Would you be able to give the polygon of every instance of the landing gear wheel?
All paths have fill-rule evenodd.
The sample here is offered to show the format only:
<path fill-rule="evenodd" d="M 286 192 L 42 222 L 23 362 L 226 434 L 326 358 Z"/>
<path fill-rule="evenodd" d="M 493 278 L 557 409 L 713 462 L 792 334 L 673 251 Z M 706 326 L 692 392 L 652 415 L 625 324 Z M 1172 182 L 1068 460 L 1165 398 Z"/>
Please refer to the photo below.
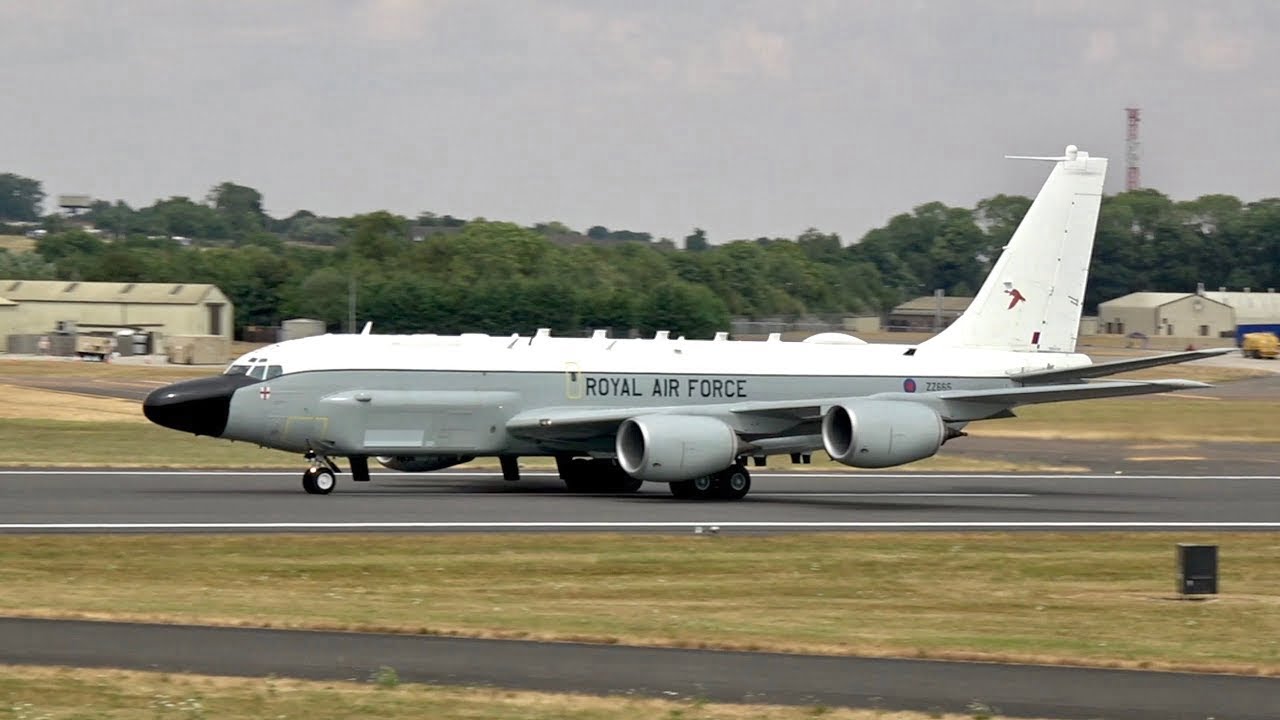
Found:
<path fill-rule="evenodd" d="M 703 499 L 714 496 L 715 486 L 715 479 L 711 476 L 702 476 L 689 481 L 695 498 Z"/>
<path fill-rule="evenodd" d="M 336 479 L 333 471 L 326 467 L 321 466 L 310 468 L 304 472 L 302 479 L 303 488 L 309 494 L 325 495 L 331 493 L 336 485 Z"/>
<path fill-rule="evenodd" d="M 675 497 L 685 499 L 707 499 L 715 497 L 716 483 L 712 476 L 702 476 L 689 480 L 669 483 L 671 494 Z"/>
<path fill-rule="evenodd" d="M 716 484 L 716 497 L 728 500 L 739 500 L 746 496 L 750 490 L 751 484 L 750 474 L 744 465 L 739 464 L 731 467 L 715 476 Z"/>

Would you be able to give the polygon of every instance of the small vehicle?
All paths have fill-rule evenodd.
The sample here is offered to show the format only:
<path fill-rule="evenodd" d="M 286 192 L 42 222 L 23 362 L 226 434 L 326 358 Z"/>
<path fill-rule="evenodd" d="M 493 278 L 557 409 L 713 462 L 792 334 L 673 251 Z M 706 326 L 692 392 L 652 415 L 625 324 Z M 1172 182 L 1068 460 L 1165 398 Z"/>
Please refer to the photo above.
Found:
<path fill-rule="evenodd" d="M 101 361 L 108 361 L 114 350 L 113 338 L 88 335 L 81 335 L 76 338 L 75 354 L 82 359 L 87 359 Z"/>
<path fill-rule="evenodd" d="M 1241 349 L 1243 356 L 1258 359 L 1262 358 L 1273 359 L 1280 355 L 1280 339 L 1273 332 L 1254 332 L 1243 334 Z"/>

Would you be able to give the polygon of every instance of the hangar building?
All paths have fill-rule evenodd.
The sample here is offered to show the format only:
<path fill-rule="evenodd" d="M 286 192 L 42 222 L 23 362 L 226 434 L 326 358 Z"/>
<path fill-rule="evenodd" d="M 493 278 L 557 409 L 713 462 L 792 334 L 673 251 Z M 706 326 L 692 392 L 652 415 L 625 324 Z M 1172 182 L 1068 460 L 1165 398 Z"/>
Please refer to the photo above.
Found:
<path fill-rule="evenodd" d="M 234 320 L 233 305 L 222 291 L 210 284 L 91 282 L 0 279 L 0 336 L 128 330 L 142 331 L 169 337 L 181 335 L 214 335 L 232 339 Z"/>
<path fill-rule="evenodd" d="M 918 297 L 894 307 L 888 314 L 884 329 L 901 332 L 934 332 L 945 328 L 961 315 L 972 301 L 973 297 L 931 295 Z"/>
<path fill-rule="evenodd" d="M 1100 333 L 1125 335 L 1136 332 L 1149 336 L 1208 337 L 1233 337 L 1237 325 L 1275 323 L 1280 321 L 1280 295 L 1270 290 L 1262 292 L 1205 291 L 1201 289 L 1192 293 L 1136 292 L 1099 304 L 1099 329 Z"/>

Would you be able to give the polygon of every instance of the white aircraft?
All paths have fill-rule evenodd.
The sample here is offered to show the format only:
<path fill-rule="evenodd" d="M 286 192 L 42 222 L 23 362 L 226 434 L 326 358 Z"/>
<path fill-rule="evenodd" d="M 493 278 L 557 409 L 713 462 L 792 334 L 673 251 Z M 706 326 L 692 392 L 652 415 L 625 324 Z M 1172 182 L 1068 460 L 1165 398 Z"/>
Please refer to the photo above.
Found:
<path fill-rule="evenodd" d="M 222 375 L 179 383 L 154 391 L 143 404 L 148 419 L 174 429 L 303 453 L 311 462 L 302 479 L 306 492 L 325 495 L 335 488 L 336 457 L 348 457 L 355 481 L 367 481 L 369 456 L 389 468 L 408 472 L 438 470 L 480 456 L 500 457 L 505 478 L 517 480 L 519 456 L 554 456 L 565 484 L 572 490 L 631 492 L 645 482 L 667 482 L 676 498 L 739 499 L 751 488 L 746 458 L 808 454 L 823 448 L 837 462 L 860 468 L 890 467 L 930 457 L 972 421 L 1011 416 L 1019 405 L 1172 391 L 1205 385 L 1183 380 L 1085 382 L 1119 372 L 1206 357 L 1229 350 L 1195 351 L 1097 364 L 1074 350 L 1107 162 L 1069 146 L 1055 167 L 970 306 L 949 328 L 919 345 L 869 344 L 843 334 L 823 334 L 802 342 L 759 341 L 689 340 L 660 332 L 654 339 L 555 338 L 543 330 L 531 337 L 389 335 L 328 335 L 284 342 L 242 355 Z"/>

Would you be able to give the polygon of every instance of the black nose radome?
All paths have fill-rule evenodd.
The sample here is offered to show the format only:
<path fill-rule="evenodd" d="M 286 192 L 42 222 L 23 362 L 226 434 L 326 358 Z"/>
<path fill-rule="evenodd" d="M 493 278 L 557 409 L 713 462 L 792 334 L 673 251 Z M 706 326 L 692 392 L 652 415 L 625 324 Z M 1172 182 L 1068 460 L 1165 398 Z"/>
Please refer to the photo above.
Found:
<path fill-rule="evenodd" d="M 222 375 L 176 383 L 156 390 L 149 394 L 143 403 L 144 415 L 152 422 L 173 429 L 196 434 L 219 437 L 225 429 L 228 418 L 231 398 L 236 389 L 255 383 L 255 379 L 242 375 Z"/>

